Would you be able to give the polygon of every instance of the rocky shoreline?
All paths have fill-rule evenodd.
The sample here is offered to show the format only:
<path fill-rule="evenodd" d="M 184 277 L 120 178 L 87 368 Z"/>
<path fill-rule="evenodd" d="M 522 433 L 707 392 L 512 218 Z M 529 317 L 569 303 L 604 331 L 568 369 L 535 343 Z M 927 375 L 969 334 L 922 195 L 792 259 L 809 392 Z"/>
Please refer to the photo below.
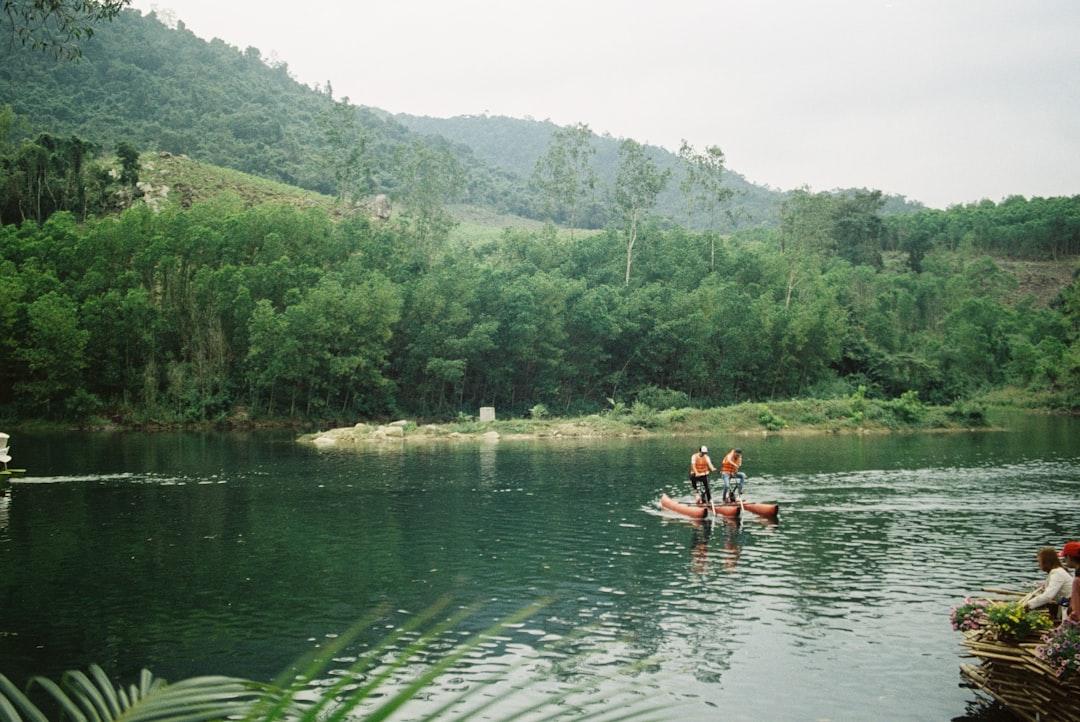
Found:
<path fill-rule="evenodd" d="M 565 421 L 542 424 L 533 423 L 534 428 L 526 430 L 519 424 L 508 424 L 499 431 L 499 423 L 484 424 L 448 425 L 429 424 L 419 425 L 409 420 L 398 420 L 387 424 L 358 423 L 350 427 L 340 427 L 303 435 L 298 441 L 321 447 L 345 447 L 363 444 L 410 441 L 476 441 L 493 442 L 502 440 L 629 437 L 651 435 L 649 431 L 640 427 L 626 426 L 620 429 L 602 428 L 584 421 Z"/>

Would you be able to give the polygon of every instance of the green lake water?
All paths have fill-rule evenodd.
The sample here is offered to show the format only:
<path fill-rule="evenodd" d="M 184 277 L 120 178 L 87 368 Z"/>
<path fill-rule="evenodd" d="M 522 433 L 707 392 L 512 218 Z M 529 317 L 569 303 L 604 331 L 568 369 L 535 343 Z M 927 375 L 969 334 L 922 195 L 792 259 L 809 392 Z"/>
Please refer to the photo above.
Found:
<path fill-rule="evenodd" d="M 282 433 L 12 433 L 12 465 L 29 470 L 0 497 L 0 672 L 17 681 L 98 663 L 117 681 L 129 680 L 142 666 L 169 680 L 204 674 L 226 674 L 271 681 L 312 648 L 333 643 L 360 619 L 379 614 L 344 645 L 324 675 L 332 680 L 438 600 L 451 600 L 439 620 L 463 607 L 475 608 L 383 684 L 388 690 L 465 638 L 540 599 L 542 610 L 484 643 L 399 713 L 402 720 L 417 717 L 465 691 L 465 705 L 497 697 L 489 714 L 496 720 L 570 687 L 578 690 L 563 701 L 566 717 L 630 702 L 664 705 L 654 718 L 688 720 L 964 720 L 976 695 L 962 685 L 960 635 L 949 627 L 949 609 L 985 586 L 1020 588 L 1042 577 L 1034 561 L 1037 548 L 1080 538 L 1080 420 L 1053 416 L 1011 418 L 1009 431 L 903 435 L 628 439 L 377 444 L 349 450 L 317 449 Z M 660 510 L 660 493 L 686 497 L 689 457 L 699 443 L 708 444 L 716 460 L 735 444 L 744 449 L 748 499 L 781 503 L 778 524 L 747 515 L 739 521 L 691 521 Z"/>

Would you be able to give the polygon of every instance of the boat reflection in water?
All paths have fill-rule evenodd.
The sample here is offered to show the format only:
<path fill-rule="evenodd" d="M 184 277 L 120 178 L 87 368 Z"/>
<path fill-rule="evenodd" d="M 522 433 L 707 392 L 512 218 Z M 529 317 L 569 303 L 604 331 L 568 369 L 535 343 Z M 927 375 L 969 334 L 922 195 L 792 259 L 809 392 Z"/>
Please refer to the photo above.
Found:
<path fill-rule="evenodd" d="M 723 569 L 728 572 L 734 571 L 741 555 L 747 525 L 755 525 L 763 527 L 778 527 L 778 519 L 774 517 L 749 517 L 742 519 L 718 516 L 692 520 L 690 541 L 691 555 L 691 569 L 695 574 L 706 575 L 709 570 L 709 564 L 712 559 L 710 548 L 710 543 L 714 534 L 722 536 L 723 546 L 719 553 Z"/>

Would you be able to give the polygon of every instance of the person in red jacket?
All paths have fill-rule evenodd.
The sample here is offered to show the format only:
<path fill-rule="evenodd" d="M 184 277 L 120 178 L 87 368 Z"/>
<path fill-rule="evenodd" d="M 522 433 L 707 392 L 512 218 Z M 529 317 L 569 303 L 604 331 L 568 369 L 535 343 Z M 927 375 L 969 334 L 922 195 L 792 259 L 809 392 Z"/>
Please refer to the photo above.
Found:
<path fill-rule="evenodd" d="M 1066 620 L 1075 624 L 1080 624 L 1080 577 L 1075 576 L 1080 567 L 1080 541 L 1070 541 L 1064 545 L 1061 555 L 1066 565 L 1074 570 L 1074 577 L 1071 588 L 1071 592 Z"/>
<path fill-rule="evenodd" d="M 732 487 L 732 478 L 737 480 L 736 486 L 739 496 L 742 494 L 746 475 L 739 470 L 743 460 L 741 448 L 734 448 L 722 459 L 721 472 L 721 477 L 724 483 L 723 492 L 724 502 L 735 501 L 735 491 Z"/>
<path fill-rule="evenodd" d="M 708 448 L 703 444 L 696 453 L 691 456 L 689 476 L 693 491 L 698 493 L 698 484 L 702 484 L 702 491 L 698 497 L 697 502 L 707 504 L 711 503 L 711 494 L 708 475 L 710 471 L 715 472 L 716 468 L 708 455 Z"/>

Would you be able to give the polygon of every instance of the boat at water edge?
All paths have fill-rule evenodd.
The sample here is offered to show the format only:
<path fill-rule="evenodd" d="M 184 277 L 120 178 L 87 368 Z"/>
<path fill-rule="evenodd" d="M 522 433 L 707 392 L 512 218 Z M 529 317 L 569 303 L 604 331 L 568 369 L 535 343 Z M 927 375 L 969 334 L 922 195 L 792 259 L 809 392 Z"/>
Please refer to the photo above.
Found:
<path fill-rule="evenodd" d="M 0 471 L 0 479 L 4 479 L 19 476 L 25 473 L 26 469 L 12 469 L 8 468 L 8 463 L 12 460 L 9 454 L 9 442 L 10 434 L 0 432 L 0 463 L 4 467 Z"/>

